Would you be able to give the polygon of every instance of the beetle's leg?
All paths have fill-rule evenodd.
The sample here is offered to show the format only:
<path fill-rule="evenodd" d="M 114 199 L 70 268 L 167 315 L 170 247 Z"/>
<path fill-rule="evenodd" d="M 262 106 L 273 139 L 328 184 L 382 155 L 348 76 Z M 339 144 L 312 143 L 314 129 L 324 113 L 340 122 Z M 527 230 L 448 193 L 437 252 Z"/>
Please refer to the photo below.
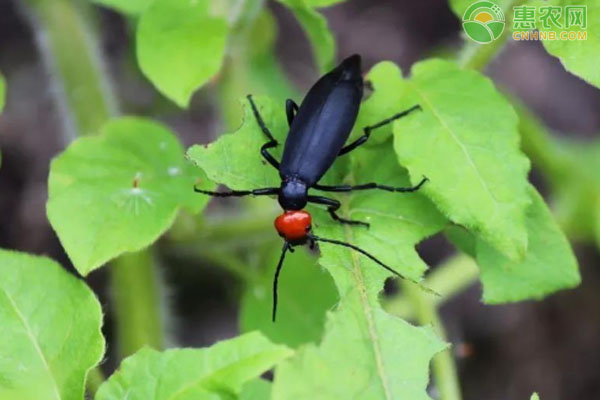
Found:
<path fill-rule="evenodd" d="M 425 176 L 418 184 L 412 187 L 393 187 L 385 185 L 374 183 L 369 183 L 357 185 L 339 185 L 333 186 L 314 184 L 313 188 L 324 191 L 335 192 L 348 192 L 357 190 L 361 190 L 378 189 L 393 192 L 414 192 L 420 189 L 420 187 L 428 180 Z"/>
<path fill-rule="evenodd" d="M 248 95 L 247 98 L 251 106 L 253 113 L 258 124 L 262 131 L 267 137 L 269 140 L 268 142 L 261 146 L 261 154 L 274 168 L 279 169 L 279 163 L 268 151 L 269 147 L 270 148 L 276 147 L 278 144 L 277 140 L 274 138 L 269 130 L 266 126 L 252 98 L 252 95 Z"/>
<path fill-rule="evenodd" d="M 334 220 L 344 224 L 356 225 L 360 225 L 364 226 L 369 227 L 368 223 L 361 221 L 345 219 L 337 215 L 336 211 L 340 208 L 341 204 L 339 201 L 325 197 L 319 196 L 313 196 L 309 195 L 307 198 L 308 202 L 319 204 L 326 205 L 330 215 Z"/>
<path fill-rule="evenodd" d="M 249 195 L 259 196 L 262 195 L 271 195 L 279 193 L 279 188 L 265 188 L 249 190 L 235 190 L 224 192 L 207 191 L 207 190 L 200 189 L 195 186 L 194 189 L 195 192 L 204 194 L 209 195 L 215 197 L 241 197 Z"/>
<path fill-rule="evenodd" d="M 340 156 L 345 154 L 355 149 L 366 142 L 369 138 L 372 130 L 373 130 L 386 125 L 411 113 L 412 112 L 421 109 L 420 105 L 416 105 L 406 110 L 396 114 L 380 122 L 363 128 L 363 135 L 361 136 L 353 142 L 342 148 L 338 154 Z"/>
<path fill-rule="evenodd" d="M 268 152 L 268 149 L 271 148 L 275 147 L 279 144 L 278 143 L 277 141 L 270 141 L 261 146 L 261 154 L 274 168 L 279 169 L 279 167 L 280 163 Z"/>
<path fill-rule="evenodd" d="M 287 99 L 286 102 L 286 112 L 288 124 L 291 127 L 294 118 L 299 108 L 299 106 L 291 99 Z"/>

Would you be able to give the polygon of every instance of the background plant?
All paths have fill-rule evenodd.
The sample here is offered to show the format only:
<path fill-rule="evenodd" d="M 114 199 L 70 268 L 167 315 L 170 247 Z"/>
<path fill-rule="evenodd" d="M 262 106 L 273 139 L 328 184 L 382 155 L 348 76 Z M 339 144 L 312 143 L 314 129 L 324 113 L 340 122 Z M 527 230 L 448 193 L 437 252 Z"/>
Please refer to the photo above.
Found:
<path fill-rule="evenodd" d="M 282 104 L 285 97 L 300 98 L 272 51 L 276 33 L 270 9 L 262 2 L 136 1 L 103 0 L 97 2 L 126 14 L 135 37 L 136 61 L 144 74 L 166 98 L 186 108 L 194 91 L 209 83 L 218 95 L 224 124 L 236 132 L 222 135 L 208 146 L 191 146 L 185 159 L 183 147 L 166 125 L 141 117 L 120 117 L 96 41 L 92 8 L 83 2 L 30 0 L 24 6 L 33 28 L 46 39 L 41 42 L 65 119 L 65 142 L 77 137 L 52 163 L 48 180 L 47 215 L 73 265 L 81 276 L 110 263 L 119 359 L 131 355 L 107 381 L 97 367 L 103 352 L 100 305 L 83 282 L 71 276 L 48 259 L 5 250 L 0 255 L 4 344 L 0 373 L 6 398 L 82 398 L 85 383 L 96 399 L 149 398 L 427 398 L 428 372 L 431 359 L 437 398 L 456 399 L 461 396 L 452 355 L 436 308 L 479 277 L 486 304 L 538 299 L 579 283 L 577 264 L 562 229 L 574 240 L 600 242 L 599 190 L 593 167 L 598 160 L 596 143 L 567 143 L 554 137 L 517 101 L 507 98 L 481 71 L 503 47 L 501 40 L 485 47 L 466 42 L 454 59 L 426 59 L 403 72 L 390 61 L 377 64 L 366 75 L 374 90 L 361 109 L 355 135 L 362 127 L 418 102 L 425 110 L 377 133 L 367 147 L 340 163 L 325 178 L 330 181 L 360 182 L 376 180 L 405 186 L 426 174 L 432 181 L 416 196 L 394 196 L 382 192 L 343 196 L 343 214 L 370 221 L 373 229 L 343 229 L 330 223 L 322 209 L 313 209 L 315 230 L 362 245 L 404 273 L 419 280 L 427 268 L 414 247 L 430 235 L 444 234 L 459 250 L 426 277 L 426 284 L 443 294 L 436 299 L 403 282 L 400 295 L 382 300 L 380 294 L 388 275 L 353 254 L 323 245 L 317 267 L 315 256 L 301 250 L 288 260 L 281 283 L 280 318 L 277 325 L 269 323 L 269 285 L 280 244 L 270 224 L 276 211 L 275 201 L 250 199 L 234 217 L 199 215 L 209 200 L 189 190 L 197 181 L 209 189 L 220 183 L 237 190 L 277 184 L 276 172 L 262 164 L 257 150 L 265 140 L 239 98 L 251 91 L 256 97 L 266 122 L 282 142 L 286 131 Z M 240 281 L 240 336 L 204 349 L 164 349 L 168 342 L 163 286 L 158 272 L 162 253 L 177 253 L 216 263 L 231 272 Z M 334 65 L 335 43 L 319 8 L 335 2 L 288 0 L 280 2 L 295 15 L 311 45 L 317 69 L 322 72 Z M 593 35 L 582 47 L 544 43 L 549 53 L 559 57 L 568 69 L 593 85 L 599 85 L 593 66 L 600 44 Z M 558 224 L 540 195 L 527 179 L 530 163 L 523 150 L 545 178 Z M 468 2 L 450 2 L 459 16 Z M 274 368 L 273 382 L 259 377 Z M 590 16 L 600 6 L 588 4 Z M 506 10 L 523 2 L 506 2 Z M 4 82 L 0 79 L 0 98 L 3 98 Z"/>

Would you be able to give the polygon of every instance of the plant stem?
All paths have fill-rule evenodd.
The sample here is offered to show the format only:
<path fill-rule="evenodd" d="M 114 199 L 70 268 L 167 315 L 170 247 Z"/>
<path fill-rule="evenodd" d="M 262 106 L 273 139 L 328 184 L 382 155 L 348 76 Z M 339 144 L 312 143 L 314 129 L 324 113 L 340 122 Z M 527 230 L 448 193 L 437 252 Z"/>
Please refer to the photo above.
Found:
<path fill-rule="evenodd" d="M 433 358 L 432 365 L 433 373 L 436 385 L 442 400 L 461 400 L 461 394 L 457 372 L 453 357 L 450 349 L 448 348 L 439 353 Z M 420 324 L 431 324 L 439 337 L 446 341 L 446 336 L 442 322 L 437 313 L 436 305 L 429 295 L 424 294 L 419 288 L 412 284 L 404 283 L 406 294 L 412 305 L 417 319 Z"/>
<path fill-rule="evenodd" d="M 536 167 L 548 181 L 551 185 L 555 185 L 562 180 L 571 179 L 572 167 L 570 161 L 561 150 L 559 143 L 544 126 L 534 115 L 515 99 L 511 99 L 514 106 L 519 116 L 519 129 L 521 136 L 521 146 L 523 150 L 528 156 Z"/>
<path fill-rule="evenodd" d="M 29 6 L 26 13 L 34 30 L 38 47 L 51 78 L 51 82 L 61 113 L 65 144 L 79 136 L 97 133 L 103 124 L 112 116 L 116 114 L 117 109 L 113 94 L 107 78 L 99 49 L 99 44 L 94 31 L 95 22 L 92 13 L 92 9 L 84 2 L 77 2 L 70 0 L 26 0 L 25 4 Z"/>
<path fill-rule="evenodd" d="M 160 313 L 160 296 L 156 295 L 160 292 L 160 281 L 153 264 L 153 260 L 150 251 L 142 251 L 121 256 L 113 262 L 111 279 L 113 300 L 115 307 L 114 311 L 117 322 L 117 331 L 119 354 L 121 358 L 126 357 L 146 345 L 159 349 L 163 346 L 162 319 Z"/>
<path fill-rule="evenodd" d="M 37 44 L 46 64 L 65 126 L 64 135 L 65 144 L 79 136 L 98 133 L 103 124 L 118 113 L 114 95 L 104 68 L 98 39 L 94 27 L 93 8 L 86 2 L 71 0 L 26 0 L 27 9 L 25 11 L 36 34 Z M 140 252 L 117 259 L 111 268 L 115 302 L 113 306 L 116 312 L 116 322 L 121 355 L 126 355 L 146 344 L 158 347 L 162 345 L 162 334 L 160 320 L 158 289 L 159 283 L 149 252 Z"/>

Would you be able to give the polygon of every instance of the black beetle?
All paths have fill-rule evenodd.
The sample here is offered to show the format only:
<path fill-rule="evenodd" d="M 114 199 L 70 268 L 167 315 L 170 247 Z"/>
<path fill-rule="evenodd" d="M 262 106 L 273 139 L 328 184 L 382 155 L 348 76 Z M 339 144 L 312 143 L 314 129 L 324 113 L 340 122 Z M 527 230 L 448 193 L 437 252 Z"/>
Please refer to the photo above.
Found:
<path fill-rule="evenodd" d="M 363 93 L 364 84 L 361 72 L 361 59 L 359 55 L 352 55 L 341 62 L 338 66 L 318 80 L 309 91 L 299 107 L 291 98 L 286 101 L 286 111 L 289 128 L 281 162 L 277 161 L 269 152 L 270 148 L 276 147 L 278 143 L 266 126 L 251 96 L 247 96 L 257 123 L 269 141 L 261 146 L 261 155 L 278 170 L 281 178 L 281 186 L 248 190 L 237 190 L 225 192 L 215 192 L 194 188 L 197 192 L 219 197 L 255 195 L 278 195 L 278 201 L 285 212 L 275 220 L 275 227 L 285 241 L 281 256 L 276 270 L 273 288 L 273 321 L 275 317 L 277 298 L 277 282 L 286 251 L 293 251 L 293 246 L 309 242 L 313 247 L 315 240 L 352 248 L 401 278 L 406 278 L 365 251 L 349 243 L 318 237 L 311 233 L 311 215 L 303 209 L 307 203 L 326 205 L 332 218 L 341 223 L 369 226 L 364 222 L 345 219 L 336 215 L 341 203 L 335 199 L 307 194 L 310 188 L 332 192 L 348 192 L 356 190 L 379 189 L 392 192 L 415 192 L 427 181 L 425 177 L 414 187 L 394 187 L 373 183 L 330 186 L 317 184 L 338 157 L 348 153 L 366 142 L 372 131 L 421 108 L 418 104 L 378 123 L 363 128 L 363 136 L 344 146 L 356 121 Z M 432 291 L 415 282 L 428 292 Z"/>

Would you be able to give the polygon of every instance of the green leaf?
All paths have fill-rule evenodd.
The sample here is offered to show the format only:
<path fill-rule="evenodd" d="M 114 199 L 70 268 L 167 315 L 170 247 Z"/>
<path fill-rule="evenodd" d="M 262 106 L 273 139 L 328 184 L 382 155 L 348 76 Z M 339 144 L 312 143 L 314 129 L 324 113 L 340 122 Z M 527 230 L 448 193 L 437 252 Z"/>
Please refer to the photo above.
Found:
<path fill-rule="evenodd" d="M 441 231 L 448 222 L 439 212 L 432 203 L 419 193 L 406 193 L 402 194 L 371 190 L 354 192 L 350 195 L 340 195 L 339 199 L 343 205 L 340 214 L 352 219 L 364 221 L 370 224 L 370 229 L 361 229 L 355 228 L 348 231 L 330 218 L 327 214 L 320 210 L 322 217 L 318 212 L 315 227 L 317 236 L 321 229 L 330 236 L 341 238 L 361 246 L 408 277 L 418 280 L 428 267 L 420 258 L 414 247 L 423 239 Z M 407 172 L 397 164 L 396 156 L 389 141 L 380 145 L 364 148 L 352 155 L 352 171 L 345 183 L 358 184 L 369 182 L 379 182 L 395 187 L 410 187 Z M 355 286 L 354 277 L 348 274 L 347 266 L 340 271 L 336 268 L 325 265 L 334 277 L 340 293 L 344 293 L 348 286 Z M 388 273 L 380 267 L 364 260 L 371 268 L 378 271 L 381 285 Z M 350 263 L 349 252 L 345 251 L 333 251 L 344 260 Z M 323 244 L 322 249 L 331 247 L 331 245 Z M 328 257 L 321 257 L 322 265 Z M 323 256 L 328 255 L 327 251 L 323 249 Z M 377 295 L 382 286 L 373 294 Z"/>
<path fill-rule="evenodd" d="M 310 7 L 306 0 L 278 0 L 291 10 L 302 27 L 308 38 L 312 48 L 315 60 L 320 72 L 324 73 L 333 68 L 335 59 L 335 40 L 328 26 L 326 18 L 317 11 Z"/>
<path fill-rule="evenodd" d="M 211 0 L 155 0 L 142 15 L 137 30 L 137 58 L 143 72 L 163 94 L 182 107 L 187 106 L 193 93 L 215 75 L 220 69 L 224 56 L 228 29 L 226 19 L 211 9 Z"/>
<path fill-rule="evenodd" d="M 154 0 L 90 0 L 97 4 L 111 8 L 122 13 L 136 16 L 140 14 L 150 6 Z"/>
<path fill-rule="evenodd" d="M 380 122 L 406 109 L 405 97 L 405 93 L 407 89 L 400 70 L 398 66 L 392 62 L 385 61 L 377 64 L 367 73 L 365 80 L 371 83 L 373 88 L 373 92 L 361 105 L 355 126 L 352 134 L 352 138 L 356 138 L 364 133 L 363 128 Z M 392 134 L 393 124 L 388 124 L 373 131 L 371 136 L 365 144 L 366 146 L 375 145 L 385 142 Z"/>
<path fill-rule="evenodd" d="M 281 251 L 280 247 L 275 247 L 266 261 L 268 267 L 263 275 L 255 282 L 251 282 L 245 290 L 242 300 L 240 314 L 240 329 L 244 332 L 255 330 L 260 330 L 271 340 L 277 343 L 281 343 L 294 347 L 307 342 L 318 342 L 321 338 L 323 333 L 325 320 L 325 313 L 337 303 L 338 298 L 336 290 L 331 277 L 325 273 L 317 263 L 316 258 L 303 249 L 287 255 L 284 268 L 279 278 L 277 320 L 275 324 L 271 321 L 272 299 L 272 284 L 274 273 Z M 310 287 L 310 296 L 305 295 Z"/>
<path fill-rule="evenodd" d="M 445 347 L 430 328 L 418 328 L 381 310 L 379 297 L 384 281 L 390 274 L 376 264 L 354 252 L 342 247 L 321 243 L 321 263 L 332 274 L 342 298 L 335 312 L 330 314 L 324 338 L 319 347 L 310 345 L 302 349 L 297 356 L 277 368 L 273 394 L 273 399 L 330 399 L 335 398 L 394 399 L 398 398 L 427 399 L 428 363 L 432 356 Z M 413 247 L 424 238 L 441 230 L 446 222 L 431 203 L 417 193 L 405 195 L 364 191 L 343 198 L 342 215 L 371 223 L 370 229 L 344 228 L 331 221 L 325 213 L 315 211 L 315 235 L 339 239 L 358 245 L 408 277 L 418 280 L 426 268 Z M 395 186 L 408 186 L 408 176 L 396 163 L 390 141 L 381 145 L 362 149 L 353 155 L 353 172 L 348 183 L 355 184 L 370 181 L 383 182 Z M 330 385 L 326 382 L 344 382 L 344 385 Z"/>
<path fill-rule="evenodd" d="M 187 152 L 188 157 L 202 169 L 212 181 L 225 184 L 231 189 L 242 190 L 281 185 L 278 172 L 261 157 L 260 147 L 269 140 L 258 127 L 247 99 L 242 99 L 244 110 L 244 124 L 234 133 L 221 135 L 218 140 L 207 145 L 194 145 Z M 271 132 L 280 143 L 284 143 L 286 133 L 288 129 L 285 114 L 284 104 L 279 104 L 268 98 L 255 95 L 254 99 L 263 118 L 267 123 Z M 272 154 L 279 156 L 281 145 Z"/>
<path fill-rule="evenodd" d="M 362 293 L 363 287 L 357 286 L 348 292 L 335 313 L 330 314 L 326 334 L 320 346 L 308 345 L 297 356 L 279 365 L 276 370 L 272 399 L 277 400 L 289 399 L 300 400 L 304 399 L 319 400 L 342 399 L 409 399 L 414 400 L 429 399 L 426 393 L 428 378 L 428 365 L 431 357 L 445 347 L 429 327 L 417 328 L 400 319 L 391 316 L 378 308 L 365 307 L 368 314 L 363 314 L 361 305 L 365 300 Z M 357 268 L 354 273 L 360 274 Z"/>
<path fill-rule="evenodd" d="M 147 348 L 124 360 L 118 371 L 100 387 L 95 400 L 142 400 L 153 399 L 158 400 L 227 399 L 237 398 L 244 384 L 261 375 L 277 363 L 292 355 L 293 351 L 284 346 L 273 344 L 257 332 L 242 335 L 235 338 L 220 342 L 208 348 L 202 349 L 176 349 L 160 352 Z"/>
<path fill-rule="evenodd" d="M 394 127 L 395 147 L 400 163 L 408 168 L 413 185 L 426 176 L 430 181 L 421 189 L 454 222 L 470 229 L 512 259 L 517 260 L 524 256 L 527 246 L 527 234 L 524 221 L 525 210 L 530 201 L 526 190 L 529 161 L 519 150 L 518 119 L 512 107 L 495 89 L 491 81 L 474 71 L 459 69 L 454 63 L 438 60 L 429 60 L 413 66 L 412 77 L 407 83 L 406 101 L 410 104 L 419 103 L 424 110 L 397 121 Z"/>
<path fill-rule="evenodd" d="M 84 275 L 122 253 L 141 250 L 155 241 L 172 223 L 180 207 L 184 207 L 193 212 L 198 212 L 207 202 L 208 198 L 194 193 L 193 185 L 204 174 L 183 158 L 183 149 L 173 134 L 162 125 L 143 119 L 125 117 L 108 122 L 104 127 L 100 136 L 81 138 L 72 143 L 65 152 L 52 161 L 49 178 L 49 198 L 47 206 L 48 217 L 62 244 L 77 270 Z M 206 181 L 203 186 L 211 187 Z"/>
<path fill-rule="evenodd" d="M 456 225 L 451 225 L 446 228 L 444 232 L 449 241 L 459 250 L 464 253 L 474 258 L 476 255 L 476 237 L 463 227 Z"/>
<path fill-rule="evenodd" d="M 540 400 L 540 398 L 538 394 L 537 393 L 533 393 L 531 397 L 531 400 Z"/>
<path fill-rule="evenodd" d="M 101 332 L 102 316 L 100 304 L 85 283 L 66 272 L 60 265 L 49 259 L 0 249 L 0 347 L 0 398 L 26 400 L 81 400 L 84 395 L 84 384 L 88 371 L 100 361 L 104 352 L 104 340 Z"/>
<path fill-rule="evenodd" d="M 557 224 L 542 198 L 532 186 L 529 191 L 532 201 L 526 212 L 526 222 L 529 238 L 529 246 L 525 258 L 520 262 L 513 262 L 479 239 L 477 245 L 477 261 L 481 271 L 481 278 L 483 285 L 483 297 L 485 302 L 491 304 L 511 302 L 534 298 L 539 299 L 558 290 L 575 287 L 580 283 L 580 279 L 577 262 L 569 243 Z"/>
<path fill-rule="evenodd" d="M 600 71 L 597 67 L 600 62 L 600 17 L 600 0 L 590 0 L 583 2 L 580 0 L 562 0 L 553 2 L 562 7 L 577 5 L 583 5 L 587 6 L 587 19 L 588 25 L 586 30 L 581 31 L 587 33 L 587 40 L 543 40 L 543 44 L 548 53 L 560 59 L 566 70 L 580 77 L 589 83 L 600 88 Z M 564 31 L 576 31 L 581 30 L 577 26 Z M 547 6 L 547 2 L 536 2 Z M 544 31 L 543 27 L 539 26 L 540 31 Z"/>
<path fill-rule="evenodd" d="M 414 327 L 385 313 L 381 308 L 378 295 L 390 273 L 360 254 L 322 242 L 320 263 L 332 274 L 342 301 L 330 318 L 325 341 L 318 348 L 310 345 L 302 349 L 298 359 L 290 362 L 290 367 L 282 370 L 282 379 L 277 372 L 273 398 L 285 398 L 317 393 L 323 390 L 345 390 L 348 395 L 337 398 L 361 398 L 362 393 L 387 393 L 389 397 L 396 394 L 418 393 L 415 398 L 424 398 L 427 381 L 427 361 L 444 345 L 427 329 Z M 358 228 L 344 228 L 332 221 L 327 213 L 319 207 L 311 207 L 315 235 L 345 240 L 359 246 L 412 279 L 419 279 L 427 267 L 413 248 L 422 239 L 443 229 L 448 222 L 425 197 L 418 193 L 405 194 L 369 191 L 339 196 L 344 206 L 339 212 L 343 216 L 370 222 L 370 229 Z M 260 147 L 266 140 L 247 107 L 244 123 L 236 133 L 224 135 L 208 146 L 193 146 L 188 152 L 189 157 L 204 169 L 210 178 L 233 189 L 246 189 L 280 185 L 277 171 L 264 163 L 260 156 Z M 346 177 L 345 183 L 354 184 L 376 181 L 395 186 L 409 186 L 408 174 L 399 165 L 389 140 L 379 145 L 362 148 L 355 152 L 351 164 L 347 156 L 336 162 L 325 181 L 329 183 L 343 183 L 342 176 Z M 282 144 L 286 129 L 284 107 L 264 98 L 255 98 L 266 123 Z M 319 377 L 319 371 L 337 371 L 340 381 L 348 382 L 348 388 L 328 388 L 321 384 L 327 376 Z M 297 367 L 306 359 L 318 359 L 319 370 Z M 390 378 L 409 371 L 413 381 L 399 381 Z M 281 275 L 284 280 L 290 266 L 285 264 Z M 397 351 L 407 351 L 410 355 L 397 358 Z M 372 379 L 355 379 L 358 374 Z M 277 383 L 292 381 L 293 385 Z M 365 115 L 365 120 L 374 117 Z M 323 391 L 323 396 L 331 394 Z"/>

